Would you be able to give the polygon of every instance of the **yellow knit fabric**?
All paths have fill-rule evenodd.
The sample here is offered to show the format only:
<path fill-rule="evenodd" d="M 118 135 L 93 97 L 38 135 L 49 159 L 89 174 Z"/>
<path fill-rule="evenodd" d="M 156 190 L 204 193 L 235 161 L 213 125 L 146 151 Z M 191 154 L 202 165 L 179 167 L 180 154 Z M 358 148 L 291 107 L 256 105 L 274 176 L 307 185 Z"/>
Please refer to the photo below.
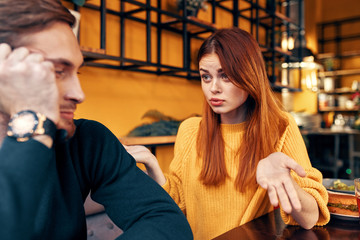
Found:
<path fill-rule="evenodd" d="M 273 210 L 268 198 L 267 192 L 256 184 L 249 186 L 245 192 L 241 193 L 235 189 L 234 183 L 238 170 L 238 160 L 235 156 L 243 137 L 245 124 L 222 124 L 221 129 L 225 143 L 225 159 L 228 173 L 230 177 L 225 183 L 219 186 L 206 186 L 201 183 L 198 178 L 201 168 L 201 161 L 197 160 L 196 147 L 196 138 L 201 118 L 189 118 L 182 123 L 179 129 L 175 145 L 175 155 L 170 167 L 170 172 L 166 175 L 167 181 L 163 187 L 177 203 L 186 216 L 193 231 L 195 240 L 209 240 L 235 227 L 245 223 L 268 212 Z M 328 197 L 327 192 L 322 183 L 322 174 L 317 170 L 312 168 L 303 139 L 295 122 L 291 115 L 287 114 L 289 118 L 289 125 L 282 136 L 277 146 L 277 151 L 281 151 L 296 160 L 299 164 L 303 166 L 307 173 L 305 178 L 298 177 L 295 173 L 291 173 L 297 183 L 315 198 L 319 206 L 320 212 L 320 217 L 317 225 L 324 225 L 329 221 L 330 215 L 327 206 Z M 291 217 L 281 210 L 281 214 L 285 223 L 290 224 L 297 224 Z"/>

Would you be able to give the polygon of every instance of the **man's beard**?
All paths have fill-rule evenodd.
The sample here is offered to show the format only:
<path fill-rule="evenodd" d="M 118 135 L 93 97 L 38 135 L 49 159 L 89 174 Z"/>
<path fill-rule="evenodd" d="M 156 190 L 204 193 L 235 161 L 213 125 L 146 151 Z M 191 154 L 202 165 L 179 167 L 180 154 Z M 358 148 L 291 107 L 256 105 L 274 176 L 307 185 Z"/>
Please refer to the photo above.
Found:
<path fill-rule="evenodd" d="M 0 148 L 1 146 L 3 141 L 6 136 L 7 132 L 8 124 L 10 120 L 10 116 L 2 112 L 0 112 Z"/>
<path fill-rule="evenodd" d="M 76 127 L 73 120 L 69 120 L 61 119 L 60 120 L 59 124 L 57 124 L 57 128 L 59 129 L 63 129 L 67 131 L 67 138 L 71 138 L 74 135 Z"/>

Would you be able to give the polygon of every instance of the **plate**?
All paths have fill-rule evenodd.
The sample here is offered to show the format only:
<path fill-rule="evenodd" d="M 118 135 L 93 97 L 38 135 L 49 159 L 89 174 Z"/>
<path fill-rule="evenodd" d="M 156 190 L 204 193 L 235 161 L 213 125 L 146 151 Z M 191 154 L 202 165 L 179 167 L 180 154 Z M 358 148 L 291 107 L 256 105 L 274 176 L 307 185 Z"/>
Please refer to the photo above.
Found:
<path fill-rule="evenodd" d="M 326 188 L 328 191 L 335 192 L 350 194 L 355 195 L 355 191 L 340 190 L 334 189 L 330 189 L 331 186 L 333 186 L 334 181 L 339 180 L 349 186 L 350 185 L 354 185 L 354 181 L 353 180 L 345 179 L 326 178 L 325 178 L 323 180 L 323 184 Z"/>
<path fill-rule="evenodd" d="M 336 218 L 340 220 L 353 221 L 359 221 L 360 219 L 360 217 L 355 216 L 345 215 L 341 214 L 333 213 L 330 212 L 331 217 L 332 217 Z"/>

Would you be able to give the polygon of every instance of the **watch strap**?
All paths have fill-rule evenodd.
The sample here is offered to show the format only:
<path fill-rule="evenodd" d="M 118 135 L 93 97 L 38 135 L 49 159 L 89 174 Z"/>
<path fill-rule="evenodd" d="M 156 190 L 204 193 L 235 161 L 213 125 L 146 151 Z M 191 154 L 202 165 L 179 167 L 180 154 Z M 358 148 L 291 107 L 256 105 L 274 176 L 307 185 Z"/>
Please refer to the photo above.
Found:
<path fill-rule="evenodd" d="M 50 136 L 53 140 L 55 139 L 56 135 L 57 128 L 55 124 L 43 114 L 34 112 L 35 111 L 29 110 L 23 110 L 14 115 L 12 119 L 10 121 L 8 127 L 8 133 L 7 131 L 8 136 L 16 138 L 17 141 L 22 142 L 27 141 L 29 138 L 40 135 L 46 135 Z M 26 115 L 34 116 L 33 117 L 34 125 L 33 130 L 29 129 L 28 132 L 19 133 L 18 134 L 16 130 L 14 130 L 13 121 L 14 120 Z"/>
<path fill-rule="evenodd" d="M 54 140 L 56 136 L 57 127 L 56 126 L 54 123 L 54 122 L 47 118 L 43 115 L 41 115 L 45 117 L 44 121 L 42 123 L 42 129 L 40 125 L 35 131 L 35 134 L 33 135 L 42 135 L 40 134 L 48 135 Z M 39 121 L 39 125 L 41 124 Z"/>

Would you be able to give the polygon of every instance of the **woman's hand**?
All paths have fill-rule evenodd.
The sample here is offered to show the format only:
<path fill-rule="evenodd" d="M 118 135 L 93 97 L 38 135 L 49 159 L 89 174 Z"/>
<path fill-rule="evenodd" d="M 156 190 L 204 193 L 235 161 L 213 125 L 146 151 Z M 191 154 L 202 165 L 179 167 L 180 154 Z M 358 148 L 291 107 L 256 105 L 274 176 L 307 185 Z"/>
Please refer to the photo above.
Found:
<path fill-rule="evenodd" d="M 256 175 L 256 179 L 258 184 L 263 188 L 267 190 L 270 201 L 273 206 L 278 206 L 280 200 L 282 208 L 286 213 L 290 214 L 294 209 L 299 212 L 302 208 L 296 188 L 300 188 L 293 179 L 290 174 L 290 170 L 294 170 L 299 176 L 303 177 L 307 176 L 305 170 L 296 162 L 294 160 L 283 153 L 279 152 L 271 154 L 265 158 L 259 161 L 257 168 Z"/>
<path fill-rule="evenodd" d="M 160 185 L 162 186 L 166 183 L 166 179 L 161 169 L 155 156 L 150 152 L 148 148 L 145 147 L 140 145 L 128 146 L 124 145 L 125 148 L 130 155 L 135 159 L 137 163 L 141 163 L 145 165 L 147 172 L 148 175 Z"/>

